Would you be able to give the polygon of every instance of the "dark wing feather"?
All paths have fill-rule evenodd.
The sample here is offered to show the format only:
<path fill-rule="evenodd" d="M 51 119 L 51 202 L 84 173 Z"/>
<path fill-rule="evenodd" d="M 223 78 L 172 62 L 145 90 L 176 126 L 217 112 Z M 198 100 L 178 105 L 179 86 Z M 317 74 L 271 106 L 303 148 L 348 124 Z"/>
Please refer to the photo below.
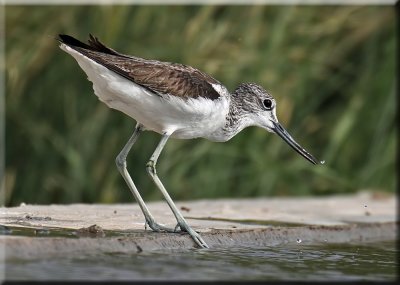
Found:
<path fill-rule="evenodd" d="M 96 38 L 90 35 L 89 45 L 83 43 L 70 36 L 64 35 L 59 35 L 59 41 L 67 45 L 91 59 L 122 76 L 147 89 L 161 96 L 164 94 L 185 98 L 193 98 L 204 97 L 214 100 L 219 98 L 220 94 L 213 88 L 211 84 L 221 84 L 210 76 L 196 69 L 186 65 L 149 60 L 121 54 L 105 46 Z"/>

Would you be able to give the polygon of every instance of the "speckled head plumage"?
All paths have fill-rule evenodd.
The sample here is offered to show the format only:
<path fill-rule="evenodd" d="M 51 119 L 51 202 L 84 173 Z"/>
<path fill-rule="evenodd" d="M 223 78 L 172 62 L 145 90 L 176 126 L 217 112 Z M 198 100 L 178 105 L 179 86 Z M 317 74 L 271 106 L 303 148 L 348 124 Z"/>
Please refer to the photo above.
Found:
<path fill-rule="evenodd" d="M 275 100 L 269 93 L 256 83 L 240 83 L 232 94 L 232 96 L 238 104 L 240 104 L 243 109 L 249 112 L 254 112 L 258 111 L 269 110 L 273 108 L 275 104 Z"/>
<path fill-rule="evenodd" d="M 229 128 L 235 132 L 240 131 L 237 126 L 241 124 L 237 121 L 242 121 L 242 127 L 253 126 L 258 126 L 270 132 L 275 133 L 291 146 L 295 151 L 314 164 L 318 164 L 321 163 L 297 143 L 278 121 L 276 114 L 276 109 L 277 105 L 275 100 L 266 90 L 256 83 L 241 83 L 232 94 L 232 98 L 231 109 L 228 115 L 226 129 L 229 133 Z"/>
<path fill-rule="evenodd" d="M 227 115 L 231 116 L 229 124 L 231 125 L 238 124 L 238 121 L 242 121 L 245 126 L 257 126 L 265 129 L 270 132 L 274 132 L 274 126 L 272 122 L 273 121 L 277 122 L 276 113 L 276 101 L 266 90 L 256 83 L 242 83 L 233 91 L 231 98 L 232 100 L 230 113 Z"/>

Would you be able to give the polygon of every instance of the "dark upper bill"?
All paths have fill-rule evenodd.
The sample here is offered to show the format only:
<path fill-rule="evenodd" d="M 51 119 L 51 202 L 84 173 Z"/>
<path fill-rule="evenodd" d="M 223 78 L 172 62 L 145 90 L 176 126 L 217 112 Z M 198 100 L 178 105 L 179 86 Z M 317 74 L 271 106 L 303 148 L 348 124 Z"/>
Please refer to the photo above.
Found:
<path fill-rule="evenodd" d="M 300 154 L 309 161 L 314 164 L 322 164 L 325 162 L 319 161 L 308 152 L 299 145 L 291 136 L 282 126 L 279 122 L 277 122 L 271 121 L 274 125 L 275 129 L 274 130 L 277 135 L 278 135 L 286 142 L 297 152 Z"/>

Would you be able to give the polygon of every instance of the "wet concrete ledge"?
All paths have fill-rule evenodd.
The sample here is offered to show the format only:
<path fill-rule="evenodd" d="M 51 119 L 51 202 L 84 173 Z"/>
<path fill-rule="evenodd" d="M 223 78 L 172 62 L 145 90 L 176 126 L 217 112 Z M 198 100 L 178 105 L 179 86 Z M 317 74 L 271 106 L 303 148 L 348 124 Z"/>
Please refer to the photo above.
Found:
<path fill-rule="evenodd" d="M 363 192 L 356 195 L 315 198 L 272 198 L 207 200 L 180 202 L 176 203 L 191 226 L 202 235 L 203 239 L 212 247 L 263 246 L 272 246 L 281 244 L 344 243 L 393 240 L 397 239 L 398 221 L 396 213 L 397 205 L 394 195 Z M 1 208 L 0 225 L 0 246 L 5 250 L 6 258 L 34 258 L 38 256 L 48 256 L 100 252 L 121 253 L 138 253 L 145 251 L 194 248 L 195 244 L 186 233 L 156 233 L 144 228 L 144 219 L 137 204 L 123 204 L 101 205 L 73 204 L 71 205 L 22 205 L 18 207 Z M 157 221 L 170 227 L 175 227 L 175 221 L 166 203 L 160 202 L 147 203 Z"/>

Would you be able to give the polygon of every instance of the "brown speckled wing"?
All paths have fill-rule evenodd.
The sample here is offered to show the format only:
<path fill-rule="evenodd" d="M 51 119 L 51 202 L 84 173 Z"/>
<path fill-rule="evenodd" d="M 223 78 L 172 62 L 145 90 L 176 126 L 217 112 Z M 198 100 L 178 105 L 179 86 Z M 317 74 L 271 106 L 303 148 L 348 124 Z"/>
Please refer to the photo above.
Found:
<path fill-rule="evenodd" d="M 186 65 L 164 62 L 153 60 L 147 60 L 140 58 L 121 54 L 105 46 L 96 38 L 90 35 L 89 46 L 69 36 L 64 35 L 60 35 L 60 41 L 91 59 L 135 83 L 161 96 L 165 94 L 185 98 L 195 98 L 202 97 L 214 100 L 222 96 L 213 88 L 211 84 L 221 84 L 210 76 L 196 69 Z"/>

